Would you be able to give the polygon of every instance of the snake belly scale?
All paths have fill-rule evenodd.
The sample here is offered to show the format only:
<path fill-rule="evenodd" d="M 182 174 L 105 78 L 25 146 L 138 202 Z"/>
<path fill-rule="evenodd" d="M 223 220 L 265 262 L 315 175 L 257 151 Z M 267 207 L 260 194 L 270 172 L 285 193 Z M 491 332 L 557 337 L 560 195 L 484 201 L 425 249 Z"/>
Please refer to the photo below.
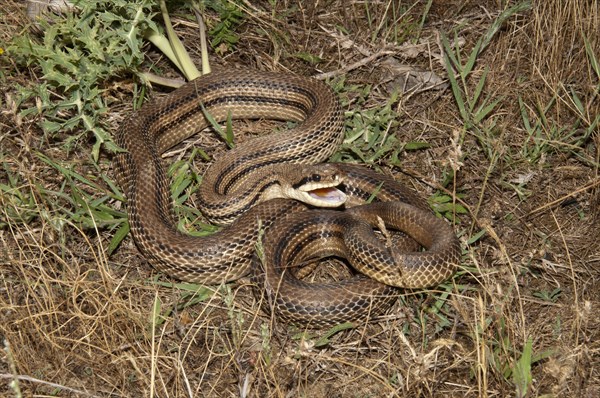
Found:
<path fill-rule="evenodd" d="M 307 206 L 338 207 L 345 201 L 347 207 L 360 203 L 375 192 L 379 201 L 402 201 L 413 205 L 403 210 L 418 222 L 423 218 L 436 218 L 422 210 L 423 203 L 409 190 L 385 176 L 383 188 L 377 174 L 362 167 L 338 164 L 321 164 L 337 150 L 343 140 L 343 117 L 336 95 L 322 82 L 292 75 L 253 71 L 228 70 L 209 74 L 188 83 L 170 94 L 151 101 L 126 119 L 116 136 L 116 142 L 124 151 L 114 156 L 117 178 L 127 198 L 128 217 L 133 237 L 140 251 L 155 268 L 177 279 L 204 284 L 221 284 L 247 275 L 255 262 L 256 245 L 261 228 L 269 233 L 264 242 L 271 242 L 277 234 L 282 241 L 293 241 L 282 221 L 300 212 L 305 219 L 310 218 Z M 219 122 L 227 119 L 260 118 L 297 122 L 294 128 L 241 143 L 212 164 L 204 176 L 199 193 L 202 211 L 210 221 L 227 226 L 211 236 L 193 237 L 178 231 L 175 223 L 169 181 L 161 156 L 165 151 L 210 125 L 206 112 Z M 434 250 L 414 254 L 411 265 L 401 272 L 415 274 L 425 287 L 438 283 L 450 275 L 458 264 L 459 246 L 451 228 L 441 221 L 441 237 L 428 238 L 427 230 L 420 232 L 419 242 Z M 313 323 L 323 325 L 343 319 L 362 318 L 373 309 L 357 304 L 365 301 L 366 294 L 375 307 L 386 308 L 394 294 L 393 288 L 365 277 L 358 277 L 355 283 L 363 298 L 351 289 L 336 290 L 333 296 L 323 297 L 324 304 L 318 308 L 326 317 Z M 305 295 L 318 296 L 318 292 L 293 289 L 289 293 L 277 287 L 276 293 L 280 308 L 295 322 L 312 322 L 311 316 L 303 313 L 301 301 Z M 379 264 L 372 270 L 369 259 L 348 259 L 363 272 L 384 282 L 399 285 L 398 277 L 389 277 Z M 370 249 L 350 253 L 337 238 L 328 240 L 321 252 L 351 257 L 369 255 Z M 322 228 L 321 236 L 336 235 L 332 222 L 304 222 L 312 228 Z M 362 247 L 372 244 L 362 239 L 367 227 L 348 229 L 359 233 L 347 238 Z M 370 210 L 351 210 L 341 218 L 364 216 L 373 224 Z M 345 194 L 329 194 L 335 186 L 343 187 Z M 311 244 L 305 243 L 295 251 L 302 251 Z M 270 229 L 279 220 L 277 230 Z"/>

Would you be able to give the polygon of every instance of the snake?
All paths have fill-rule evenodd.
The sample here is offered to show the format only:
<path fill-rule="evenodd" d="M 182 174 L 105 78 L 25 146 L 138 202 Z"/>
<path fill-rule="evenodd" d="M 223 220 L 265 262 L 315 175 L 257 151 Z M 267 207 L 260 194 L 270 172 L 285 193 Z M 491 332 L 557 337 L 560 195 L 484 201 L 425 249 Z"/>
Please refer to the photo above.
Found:
<path fill-rule="evenodd" d="M 344 139 L 344 117 L 339 101 L 332 89 L 321 81 L 291 74 L 251 70 L 223 69 L 197 78 L 168 94 L 153 99 L 127 117 L 115 135 L 115 143 L 121 150 L 113 157 L 117 180 L 127 200 L 127 213 L 131 234 L 141 253 L 154 268 L 176 279 L 209 285 L 220 285 L 251 274 L 267 311 L 275 311 L 294 323 L 323 326 L 350 319 L 362 319 L 385 310 L 393 301 L 398 287 L 411 288 L 435 286 L 453 274 L 459 262 L 460 247 L 451 226 L 427 211 L 427 205 L 412 191 L 392 178 L 362 166 L 340 163 L 324 163 L 338 150 Z M 201 211 L 210 222 L 223 226 L 218 232 L 207 236 L 194 236 L 178 230 L 167 170 L 162 155 L 169 149 L 210 126 L 231 119 L 271 119 L 293 123 L 291 128 L 237 143 L 207 167 L 198 192 Z M 287 269 L 318 255 L 346 257 L 359 272 L 345 283 L 308 286 L 290 275 Z M 374 228 L 385 228 L 382 223 L 406 233 L 427 250 L 401 253 L 373 233 Z M 265 251 L 261 259 L 257 257 L 257 245 Z"/>

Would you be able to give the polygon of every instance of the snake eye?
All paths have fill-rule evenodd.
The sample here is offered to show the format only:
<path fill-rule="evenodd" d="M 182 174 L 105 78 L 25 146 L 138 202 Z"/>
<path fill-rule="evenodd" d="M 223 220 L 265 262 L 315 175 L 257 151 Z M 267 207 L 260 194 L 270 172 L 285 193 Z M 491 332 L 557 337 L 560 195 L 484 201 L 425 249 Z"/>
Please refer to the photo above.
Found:
<path fill-rule="evenodd" d="M 312 176 L 312 180 L 315 182 L 317 182 L 321 181 L 321 175 L 317 174 L 313 174 Z"/>

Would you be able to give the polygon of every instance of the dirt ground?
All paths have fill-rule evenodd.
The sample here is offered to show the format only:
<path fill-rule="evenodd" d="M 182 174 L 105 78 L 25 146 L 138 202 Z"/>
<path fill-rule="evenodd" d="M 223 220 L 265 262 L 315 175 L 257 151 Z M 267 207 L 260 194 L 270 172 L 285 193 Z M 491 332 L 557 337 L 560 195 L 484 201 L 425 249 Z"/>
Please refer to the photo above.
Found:
<path fill-rule="evenodd" d="M 600 397 L 600 186 L 599 167 L 600 51 L 600 5 L 595 1 L 430 1 L 412 2 L 390 1 L 225 1 L 240 14 L 225 30 L 236 39 L 213 44 L 208 53 L 212 68 L 232 67 L 284 71 L 326 80 L 338 93 L 346 114 L 347 141 L 334 160 L 365 163 L 411 186 L 453 224 L 464 248 L 461 268 L 451 280 L 432 290 L 399 292 L 399 300 L 387 314 L 347 329 L 306 330 L 281 323 L 262 312 L 247 278 L 227 285 L 216 293 L 181 283 L 153 270 L 128 235 L 112 253 L 107 250 L 123 221 L 125 204 L 114 192 L 113 152 L 102 146 L 97 161 L 93 155 L 95 136 L 84 132 L 74 143 L 67 132 L 46 133 L 43 97 L 20 101 L 24 88 L 46 84 L 38 64 L 25 65 L 6 50 L 14 37 L 30 33 L 23 2 L 8 0 L 0 4 L 0 227 L 0 396 L 134 397 Z M 107 107 L 101 118 L 113 134 L 141 95 L 136 75 L 125 68 L 101 85 Z M 203 134 L 175 150 L 168 161 L 177 163 L 194 186 L 208 163 L 198 156 L 186 164 L 195 145 L 211 157 L 227 147 L 212 134 Z M 191 11 L 177 3 L 171 11 L 175 29 L 198 66 L 200 55 L 197 23 Z M 164 76 L 183 78 L 153 46 L 146 45 L 142 67 Z M 236 138 L 273 126 L 263 122 L 235 122 Z M 462 65 L 451 65 L 457 80 L 449 79 L 443 36 Z M 227 17 L 207 6 L 204 17 L 210 31 Z M 192 224 L 195 197 L 191 195 L 177 214 Z M 518 4 L 523 6 L 500 23 L 495 23 Z M 170 91 L 155 85 L 148 97 Z M 483 50 L 475 51 L 481 38 Z"/>

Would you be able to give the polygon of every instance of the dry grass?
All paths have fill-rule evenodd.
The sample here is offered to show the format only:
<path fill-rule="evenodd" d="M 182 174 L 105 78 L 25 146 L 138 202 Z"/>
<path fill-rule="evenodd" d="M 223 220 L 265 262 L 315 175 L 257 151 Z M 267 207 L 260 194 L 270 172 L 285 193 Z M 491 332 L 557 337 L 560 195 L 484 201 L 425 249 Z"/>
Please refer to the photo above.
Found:
<path fill-rule="evenodd" d="M 79 190 L 101 199 L 107 184 L 97 179 L 100 189 L 74 183 L 42 159 L 37 152 L 84 175 L 112 175 L 109 153 L 103 153 L 96 167 L 90 159 L 91 144 L 83 140 L 76 150 L 63 150 L 64 135 L 49 140 L 37 126 L 43 115 L 21 118 L 16 85 L 42 81 L 35 66 L 20 68 L 5 54 L 0 65 L 0 205 L 0 336 L 4 349 L 0 355 L 0 396 L 311 397 L 506 397 L 524 393 L 518 386 L 529 385 L 527 396 L 564 397 L 596 397 L 600 395 L 600 323 L 596 314 L 600 305 L 599 127 L 589 128 L 600 112 L 599 83 L 584 42 L 600 60 L 600 7 L 596 1 L 533 1 L 531 9 L 508 19 L 481 55 L 466 83 L 470 92 L 489 68 L 483 93 L 500 102 L 476 128 L 466 128 L 449 87 L 402 95 L 391 107 L 402 116 L 388 133 L 398 139 L 376 163 L 381 169 L 392 170 L 426 196 L 456 195 L 469 213 L 457 215 L 456 229 L 465 245 L 464 268 L 449 284 L 430 291 L 406 293 L 388 314 L 373 322 L 334 334 L 321 345 L 325 331 L 301 331 L 274 321 L 260 311 L 248 281 L 239 281 L 217 292 L 189 291 L 150 269 L 128 237 L 114 255 L 106 254 L 114 229 L 80 224 L 70 198 Z M 222 55 L 210 54 L 213 64 L 293 71 L 305 75 L 342 71 L 345 78 L 339 89 L 347 110 L 378 111 L 388 102 L 389 67 L 383 62 L 391 53 L 402 63 L 447 77 L 441 55 L 440 31 L 460 39 L 465 57 L 505 7 L 503 1 L 466 2 L 420 2 L 400 9 L 397 2 L 318 2 L 303 6 L 285 1 L 242 3 L 246 22 L 237 28 L 241 41 Z M 11 0 L 0 5 L 0 44 L 24 30 L 23 4 Z M 108 123 L 116 129 L 132 100 L 125 81 L 106 93 L 119 99 L 108 112 Z M 187 22 L 177 28 L 190 51 L 195 54 L 196 27 Z M 519 369 L 531 365 L 531 384 L 518 380 Z M 427 149 L 395 151 L 412 142 L 428 142 Z M 526 128 L 524 117 L 540 126 L 534 135 Z M 522 359 L 529 340 L 534 356 L 528 361 Z M 369 84 L 365 95 L 348 87 Z M 321 58 L 317 65 L 307 61 L 307 54 Z M 119 209 L 119 202 L 110 199 L 109 206 Z M 420 46 L 410 43 L 418 34 Z M 343 158 L 353 153 L 346 147 Z"/>

